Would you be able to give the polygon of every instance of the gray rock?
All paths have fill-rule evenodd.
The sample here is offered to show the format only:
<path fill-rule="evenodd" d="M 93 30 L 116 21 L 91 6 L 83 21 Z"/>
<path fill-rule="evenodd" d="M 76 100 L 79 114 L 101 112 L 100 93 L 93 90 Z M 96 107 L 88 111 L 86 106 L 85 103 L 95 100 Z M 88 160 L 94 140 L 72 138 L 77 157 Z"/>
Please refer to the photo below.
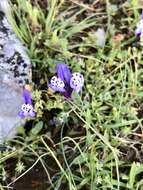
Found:
<path fill-rule="evenodd" d="M 16 127 L 23 124 L 23 121 L 18 117 L 18 113 L 20 109 L 23 102 L 22 93 L 23 88 L 27 83 L 31 83 L 31 64 L 24 47 L 16 36 L 12 29 L 11 25 L 9 24 L 7 19 L 4 13 L 1 9 L 2 2 L 7 2 L 3 0 L 0 4 L 0 143 L 2 143 L 5 139 L 12 138 L 15 136 L 16 132 Z"/>

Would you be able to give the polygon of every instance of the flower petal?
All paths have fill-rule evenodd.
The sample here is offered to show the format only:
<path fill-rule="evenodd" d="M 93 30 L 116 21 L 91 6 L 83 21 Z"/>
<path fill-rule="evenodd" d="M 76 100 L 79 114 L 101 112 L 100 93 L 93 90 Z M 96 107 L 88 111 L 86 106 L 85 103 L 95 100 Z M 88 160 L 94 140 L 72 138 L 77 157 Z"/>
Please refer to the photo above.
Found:
<path fill-rule="evenodd" d="M 64 89 L 65 85 L 64 82 L 60 79 L 62 78 L 58 78 L 55 76 L 53 76 L 50 81 L 50 84 L 48 85 L 51 89 L 55 91 L 63 92 L 66 90 Z"/>
<path fill-rule="evenodd" d="M 82 88 L 84 84 L 84 79 L 83 75 L 77 72 L 78 73 L 73 73 L 72 77 L 70 81 L 70 87 L 77 92 L 79 92 Z"/>
<path fill-rule="evenodd" d="M 34 118 L 36 114 L 35 113 L 32 109 L 31 111 L 30 109 L 29 116 L 33 118 L 33 116 Z"/>
<path fill-rule="evenodd" d="M 32 105 L 30 104 L 22 104 L 20 112 L 17 114 L 22 118 L 29 117 L 33 117 L 31 118 L 35 117 L 36 114 L 35 113 Z"/>
<path fill-rule="evenodd" d="M 58 64 L 57 65 L 57 70 L 58 78 L 60 78 L 63 82 L 65 80 L 70 86 L 70 80 L 72 76 L 72 75 L 68 67 L 69 66 L 64 65 L 66 64 L 60 63 Z"/>
<path fill-rule="evenodd" d="M 139 36 L 143 34 L 143 19 L 140 19 L 139 22 L 136 24 L 135 34 L 136 36 Z M 142 17 L 143 15 L 141 16 Z M 143 13 L 142 13 L 143 14 Z"/>
<path fill-rule="evenodd" d="M 26 89 L 24 89 L 23 92 L 24 103 L 26 104 L 30 104 L 31 105 L 32 104 L 32 100 L 30 92 Z"/>
<path fill-rule="evenodd" d="M 25 116 L 23 111 L 21 110 L 18 114 L 19 117 L 24 118 Z"/>

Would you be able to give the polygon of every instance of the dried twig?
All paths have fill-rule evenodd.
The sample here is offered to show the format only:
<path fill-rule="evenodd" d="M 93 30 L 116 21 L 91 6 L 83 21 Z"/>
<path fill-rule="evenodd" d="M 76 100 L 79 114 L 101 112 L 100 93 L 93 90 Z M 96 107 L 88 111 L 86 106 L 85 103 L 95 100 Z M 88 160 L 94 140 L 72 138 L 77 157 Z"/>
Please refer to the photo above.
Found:
<path fill-rule="evenodd" d="M 95 11 L 95 9 L 89 6 L 84 4 L 85 3 L 78 2 L 75 0 L 70 0 L 71 2 L 84 8 L 88 9 L 92 11 Z"/>

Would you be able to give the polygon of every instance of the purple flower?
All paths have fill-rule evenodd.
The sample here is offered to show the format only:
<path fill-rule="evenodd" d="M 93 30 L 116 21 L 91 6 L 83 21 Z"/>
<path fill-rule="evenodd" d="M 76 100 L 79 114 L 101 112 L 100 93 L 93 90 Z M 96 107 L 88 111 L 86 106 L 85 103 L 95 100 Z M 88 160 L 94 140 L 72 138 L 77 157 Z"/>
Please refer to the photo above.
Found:
<path fill-rule="evenodd" d="M 31 95 L 29 91 L 30 90 L 24 89 L 23 92 L 23 97 L 25 104 L 32 104 L 32 100 Z"/>
<path fill-rule="evenodd" d="M 20 112 L 18 114 L 21 118 L 30 117 L 32 118 L 36 116 L 35 115 L 34 109 L 32 105 L 32 100 L 30 92 L 26 89 L 25 90 L 24 88 L 23 93 L 24 104 L 22 104 Z"/>
<path fill-rule="evenodd" d="M 143 12 L 142 10 L 141 18 L 139 22 L 137 23 L 135 31 L 135 35 L 140 37 L 143 33 Z"/>
<path fill-rule="evenodd" d="M 72 76 L 72 75 L 69 69 L 65 64 L 60 63 L 58 64 L 57 65 L 57 74 L 60 79 L 61 77 L 62 82 L 63 81 L 65 80 L 68 84 L 70 84 L 70 80 Z"/>
<path fill-rule="evenodd" d="M 60 63 L 58 64 L 57 65 L 57 77 L 55 76 L 52 77 L 48 86 L 49 87 L 53 90 L 59 92 L 65 96 L 66 98 L 70 98 L 73 91 L 80 92 L 84 84 L 84 79 L 83 75 L 79 73 L 73 73 L 72 75 L 69 69 L 65 64 Z"/>

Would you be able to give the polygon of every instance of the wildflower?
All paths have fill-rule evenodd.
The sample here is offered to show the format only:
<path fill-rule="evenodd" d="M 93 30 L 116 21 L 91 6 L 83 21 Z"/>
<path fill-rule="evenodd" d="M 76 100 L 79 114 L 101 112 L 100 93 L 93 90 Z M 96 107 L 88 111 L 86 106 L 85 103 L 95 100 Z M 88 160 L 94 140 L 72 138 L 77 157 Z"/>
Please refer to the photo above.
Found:
<path fill-rule="evenodd" d="M 20 112 L 18 114 L 21 118 L 28 117 L 33 117 L 31 118 L 35 117 L 35 114 L 34 109 L 32 105 L 32 100 L 30 92 L 26 89 L 25 90 L 24 88 L 23 93 L 24 104 L 22 104 Z"/>
<path fill-rule="evenodd" d="M 59 92 L 65 96 L 66 98 L 70 98 L 73 91 L 80 92 L 84 84 L 84 79 L 83 75 L 77 72 L 72 74 L 69 69 L 65 64 L 60 63 L 58 64 L 57 65 L 57 76 L 54 76 L 52 77 L 48 86 L 53 90 Z"/>
<path fill-rule="evenodd" d="M 140 36 L 139 37 L 143 34 L 143 12 L 142 10 L 141 18 L 139 22 L 137 23 L 135 31 L 136 36 Z"/>

